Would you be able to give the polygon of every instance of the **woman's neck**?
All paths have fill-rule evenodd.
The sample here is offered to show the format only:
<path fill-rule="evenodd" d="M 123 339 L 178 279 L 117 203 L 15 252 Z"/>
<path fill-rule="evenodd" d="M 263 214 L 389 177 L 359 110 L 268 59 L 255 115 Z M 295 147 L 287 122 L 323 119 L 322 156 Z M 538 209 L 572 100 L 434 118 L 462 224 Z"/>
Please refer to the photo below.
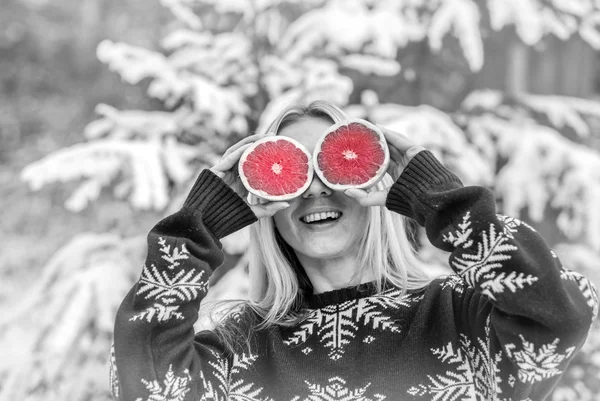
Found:
<path fill-rule="evenodd" d="M 365 271 L 362 277 L 356 273 L 360 271 L 359 261 L 356 255 L 346 255 L 331 259 L 317 259 L 300 254 L 297 254 L 298 258 L 305 270 L 313 286 L 314 293 L 321 293 L 373 281 L 375 278 L 372 271 Z"/>

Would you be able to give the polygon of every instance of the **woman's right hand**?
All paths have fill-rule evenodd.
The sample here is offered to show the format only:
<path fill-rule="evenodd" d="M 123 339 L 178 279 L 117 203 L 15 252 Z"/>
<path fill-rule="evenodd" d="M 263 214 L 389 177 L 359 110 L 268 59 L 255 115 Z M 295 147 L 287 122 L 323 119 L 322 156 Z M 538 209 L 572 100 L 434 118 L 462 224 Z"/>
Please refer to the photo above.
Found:
<path fill-rule="evenodd" d="M 265 137 L 267 134 L 257 134 L 247 137 L 235 144 L 226 151 L 221 159 L 217 164 L 210 168 L 210 171 L 219 177 L 239 195 L 249 206 L 258 218 L 272 217 L 278 211 L 287 208 L 290 204 L 287 202 L 277 202 L 269 201 L 253 196 L 259 201 L 250 203 L 248 201 L 248 192 L 242 183 L 238 173 L 238 163 L 240 158 L 244 151 L 256 141 Z"/>

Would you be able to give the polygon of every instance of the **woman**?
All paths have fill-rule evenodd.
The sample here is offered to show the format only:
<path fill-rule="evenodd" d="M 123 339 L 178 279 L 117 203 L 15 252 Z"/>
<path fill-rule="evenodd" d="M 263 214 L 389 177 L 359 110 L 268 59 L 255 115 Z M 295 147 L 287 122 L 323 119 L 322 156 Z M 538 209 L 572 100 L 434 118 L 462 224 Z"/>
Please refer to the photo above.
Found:
<path fill-rule="evenodd" d="M 111 380 L 115 399 L 129 400 L 543 400 L 582 345 L 599 307 L 595 290 L 587 279 L 562 267 L 558 259 L 531 227 L 521 221 L 496 214 L 493 193 L 483 187 L 463 187 L 458 177 L 441 165 L 433 155 L 398 133 L 384 130 L 392 160 L 388 171 L 392 179 L 369 191 L 358 190 L 332 191 L 316 175 L 304 194 L 288 202 L 244 202 L 235 171 L 241 153 L 262 135 L 250 136 L 228 150 L 220 163 L 200 174 L 181 210 L 159 222 L 148 235 L 148 256 L 140 279 L 125 298 L 117 314 Z M 224 261 L 219 239 L 251 223 L 251 300 L 212 330 L 194 334 L 193 326 L 212 271 Z M 289 108 L 277 118 L 268 131 L 296 139 L 312 151 L 318 138 L 332 125 L 347 118 L 340 109 L 326 102 L 316 102 L 305 108 Z M 450 253 L 449 263 L 456 274 L 433 280 L 419 263 L 403 229 L 408 218 L 423 226 L 432 244 Z M 309 222 L 324 212 L 333 212 L 334 221 Z"/>

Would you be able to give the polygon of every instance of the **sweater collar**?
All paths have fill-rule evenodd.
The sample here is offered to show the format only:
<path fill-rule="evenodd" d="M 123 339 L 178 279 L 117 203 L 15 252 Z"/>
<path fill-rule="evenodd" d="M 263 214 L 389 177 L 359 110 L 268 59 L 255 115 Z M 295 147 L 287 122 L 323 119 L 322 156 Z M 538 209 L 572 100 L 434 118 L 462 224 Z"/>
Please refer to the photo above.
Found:
<path fill-rule="evenodd" d="M 306 297 L 305 305 L 310 309 L 317 309 L 332 305 L 340 304 L 349 301 L 368 297 L 378 293 L 376 281 L 373 281 L 353 286 L 337 289 L 318 294 L 312 293 Z M 392 287 L 392 285 L 383 282 L 383 291 Z"/>

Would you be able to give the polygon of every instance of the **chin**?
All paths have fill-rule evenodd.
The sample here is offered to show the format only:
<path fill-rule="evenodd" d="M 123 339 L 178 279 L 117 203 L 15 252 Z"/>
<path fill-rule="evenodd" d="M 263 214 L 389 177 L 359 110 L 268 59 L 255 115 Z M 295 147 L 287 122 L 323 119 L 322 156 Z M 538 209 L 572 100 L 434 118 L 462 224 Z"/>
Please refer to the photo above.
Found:
<path fill-rule="evenodd" d="M 301 249 L 297 250 L 307 256 L 314 258 L 323 259 L 332 259 L 348 255 L 352 253 L 356 250 L 356 246 L 351 246 L 344 244 L 337 244 L 325 243 L 322 241 L 318 241 L 314 246 L 310 246 L 310 244 L 305 244 Z"/>

